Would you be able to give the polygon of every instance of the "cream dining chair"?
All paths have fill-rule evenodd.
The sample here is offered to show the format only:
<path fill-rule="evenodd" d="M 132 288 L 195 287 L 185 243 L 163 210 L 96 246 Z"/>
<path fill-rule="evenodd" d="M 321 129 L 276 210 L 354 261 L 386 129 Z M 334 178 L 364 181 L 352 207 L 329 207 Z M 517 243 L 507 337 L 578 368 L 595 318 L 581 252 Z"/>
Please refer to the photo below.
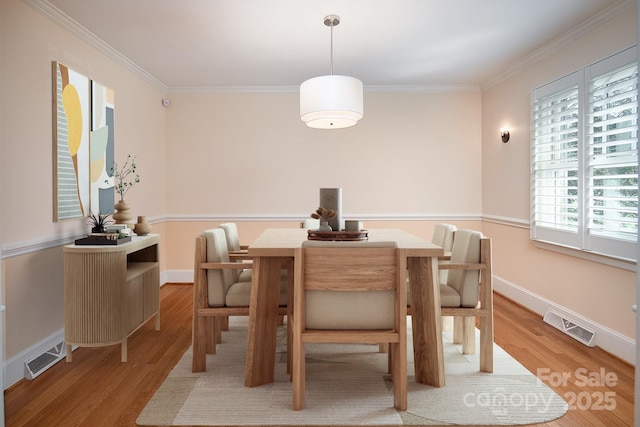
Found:
<path fill-rule="evenodd" d="M 455 225 L 443 223 L 437 223 L 434 227 L 431 242 L 443 248 L 445 253 L 445 255 L 440 259 L 445 260 L 450 259 L 454 234 L 457 229 Z M 450 316 L 442 316 L 443 331 L 449 330 L 453 329 L 453 318 Z M 446 283 L 448 272 L 448 270 L 439 270 L 439 279 L 440 283 Z M 386 352 L 387 349 L 385 344 L 379 344 L 379 352 Z M 454 339 L 454 342 L 461 343 L 461 334 L 457 334 Z M 409 286 L 407 286 L 407 290 L 409 293 Z M 408 295 L 408 300 L 410 300 L 410 295 Z"/>
<path fill-rule="evenodd" d="M 239 280 L 238 270 L 252 267 L 250 263 L 239 263 L 230 261 L 225 233 L 220 227 L 203 231 L 195 240 L 193 318 L 192 341 L 193 352 L 192 359 L 192 372 L 201 372 L 206 370 L 206 353 L 215 354 L 216 350 L 216 344 L 221 342 L 221 332 L 228 316 L 248 316 L 252 282 Z M 280 281 L 279 314 L 283 316 L 287 314 L 288 304 L 288 288 L 292 286 L 286 279 Z"/>
<path fill-rule="evenodd" d="M 493 342 L 494 338 L 493 323 L 493 298 L 491 240 L 477 231 L 460 229 L 455 232 L 450 260 L 439 260 L 439 269 L 449 271 L 446 281 L 440 283 L 441 315 L 463 319 L 454 325 L 454 335 L 461 334 L 464 354 L 470 354 L 475 353 L 475 319 L 479 318 L 480 340 L 480 372 L 493 372 Z M 411 312 L 411 296 L 408 292 L 408 312 Z"/>
<path fill-rule="evenodd" d="M 393 363 L 391 370 L 394 392 L 394 406 L 400 410 L 406 410 L 407 404 L 406 269 L 406 251 L 397 248 L 395 242 L 339 242 L 305 241 L 301 248 L 296 249 L 294 265 L 294 311 L 292 321 L 292 354 L 293 410 L 299 410 L 305 407 L 305 343 L 388 343 Z"/>

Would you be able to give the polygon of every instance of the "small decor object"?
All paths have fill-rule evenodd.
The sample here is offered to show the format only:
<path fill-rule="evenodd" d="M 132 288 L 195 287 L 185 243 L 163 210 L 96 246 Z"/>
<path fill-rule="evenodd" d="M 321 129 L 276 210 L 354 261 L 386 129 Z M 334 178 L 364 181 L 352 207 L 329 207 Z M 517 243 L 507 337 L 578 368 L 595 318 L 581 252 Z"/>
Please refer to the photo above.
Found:
<path fill-rule="evenodd" d="M 120 169 L 114 160 L 113 166 L 111 169 L 112 176 L 115 181 L 114 187 L 116 192 L 120 195 L 120 199 L 113 207 L 118 211 L 112 215 L 117 224 L 125 224 L 131 220 L 132 216 L 129 212 L 130 206 L 124 199 L 125 194 L 137 183 L 140 182 L 140 175 L 136 172 L 137 168 L 135 161 L 136 157 L 132 157 L 130 153 Z M 109 180 L 104 181 L 108 182 Z"/>
<path fill-rule="evenodd" d="M 108 219 L 111 214 L 103 214 L 99 212 L 95 214 L 91 213 L 89 217 L 91 227 L 91 233 L 105 233 L 105 227 L 110 224 L 114 222 Z"/>
<path fill-rule="evenodd" d="M 124 224 L 112 224 L 114 225 L 109 225 L 105 226 L 105 232 L 110 233 L 118 233 L 120 238 L 125 237 L 127 237 L 131 235 L 131 229 L 126 226 L 128 225 Z"/>
<path fill-rule="evenodd" d="M 319 188 L 319 200 L 318 205 L 330 210 L 334 210 L 337 214 L 328 221 L 333 231 L 339 231 L 343 229 L 342 210 L 342 188 Z"/>
<path fill-rule="evenodd" d="M 332 231 L 332 227 L 328 224 L 328 220 L 335 217 L 337 213 L 333 210 L 324 208 L 325 207 L 320 206 L 316 211 L 311 214 L 312 218 L 320 220 L 320 226 L 318 231 Z"/>
<path fill-rule="evenodd" d="M 362 221 L 356 220 L 346 220 L 345 223 L 345 231 L 359 231 L 363 228 L 362 223 Z"/>
<path fill-rule="evenodd" d="M 151 231 L 151 226 L 150 224 L 146 222 L 146 216 L 138 216 L 138 222 L 135 224 L 134 231 L 137 235 L 142 236 L 149 234 Z"/>

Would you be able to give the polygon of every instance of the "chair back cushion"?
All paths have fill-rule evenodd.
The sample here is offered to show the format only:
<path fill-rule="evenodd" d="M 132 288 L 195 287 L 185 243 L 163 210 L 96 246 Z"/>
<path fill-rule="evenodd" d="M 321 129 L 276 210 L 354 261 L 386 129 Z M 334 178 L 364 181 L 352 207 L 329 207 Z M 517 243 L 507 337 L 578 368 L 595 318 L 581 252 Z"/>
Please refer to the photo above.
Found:
<path fill-rule="evenodd" d="M 395 242 L 340 242 L 307 241 L 303 243 L 303 279 L 305 291 L 305 329 L 394 329 L 395 290 L 398 278 L 398 267 L 397 246 Z"/>
<path fill-rule="evenodd" d="M 235 281 L 232 272 L 234 270 L 226 269 L 209 269 L 206 273 L 207 277 L 208 303 L 210 307 L 218 307 L 226 305 L 226 294 L 229 288 Z M 219 228 L 205 230 L 203 233 L 206 239 L 206 262 L 230 262 L 225 234 L 223 229 Z"/>
<path fill-rule="evenodd" d="M 240 251 L 241 247 L 239 238 L 239 234 L 237 229 L 237 225 L 234 223 L 223 223 L 219 224 L 219 228 L 223 229 L 225 233 L 228 251 Z"/>
<path fill-rule="evenodd" d="M 465 307 L 475 307 L 478 303 L 480 271 L 476 269 L 470 270 L 453 269 L 449 271 L 446 285 L 455 290 L 460 295 L 460 306 Z M 483 236 L 481 232 L 461 229 L 456 231 L 451 253 L 451 263 L 480 263 L 480 241 Z"/>
<path fill-rule="evenodd" d="M 441 223 L 437 223 L 434 228 L 434 232 L 432 238 L 432 243 L 436 244 L 444 249 L 445 253 L 451 253 L 454 237 L 454 233 L 458 227 L 450 224 Z M 440 283 L 446 283 L 448 276 L 448 270 L 439 270 L 439 279 Z"/>
<path fill-rule="evenodd" d="M 454 238 L 454 233 L 457 229 L 455 225 L 440 223 L 435 225 L 433 234 L 431 242 L 443 248 L 445 252 L 451 252 Z"/>
<path fill-rule="evenodd" d="M 228 252 L 236 251 L 240 251 L 241 247 L 240 248 L 239 234 L 235 223 L 221 223 L 218 227 L 224 230 L 224 234 L 226 238 L 226 243 Z M 234 270 L 230 270 L 233 282 L 241 281 L 241 275 L 242 277 L 242 281 L 251 281 L 251 274 L 250 270 L 245 273 L 241 270 Z"/>

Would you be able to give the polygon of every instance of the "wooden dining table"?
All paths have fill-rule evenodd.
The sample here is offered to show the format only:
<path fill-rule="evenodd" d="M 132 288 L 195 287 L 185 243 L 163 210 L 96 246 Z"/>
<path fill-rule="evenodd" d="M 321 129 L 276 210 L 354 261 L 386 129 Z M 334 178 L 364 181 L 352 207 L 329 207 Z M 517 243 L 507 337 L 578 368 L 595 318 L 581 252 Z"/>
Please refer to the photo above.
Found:
<path fill-rule="evenodd" d="M 293 260 L 295 250 L 308 238 L 307 229 L 279 228 L 266 229 L 248 248 L 248 254 L 253 258 L 253 270 L 245 371 L 245 386 L 253 387 L 274 382 L 274 378 L 278 316 L 279 286 L 282 267 Z M 412 322 L 415 376 L 416 382 L 437 387 L 445 386 L 440 298 L 438 275 L 438 258 L 444 255 L 443 248 L 400 229 L 372 229 L 367 231 L 369 241 L 395 241 L 399 248 L 407 249 L 407 263 L 412 305 Z"/>

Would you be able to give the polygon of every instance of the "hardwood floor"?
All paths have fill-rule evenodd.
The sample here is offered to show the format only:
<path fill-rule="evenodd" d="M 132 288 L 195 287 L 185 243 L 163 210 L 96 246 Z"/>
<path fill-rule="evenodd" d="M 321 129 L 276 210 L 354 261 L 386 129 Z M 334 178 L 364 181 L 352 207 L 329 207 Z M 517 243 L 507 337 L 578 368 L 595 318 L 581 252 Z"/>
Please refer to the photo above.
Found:
<path fill-rule="evenodd" d="M 154 331 L 152 320 L 148 322 L 129 339 L 128 363 L 120 363 L 120 346 L 105 347 L 96 349 L 80 348 L 75 351 L 72 364 L 61 361 L 32 381 L 22 381 L 5 392 L 6 426 L 135 426 L 135 419 L 190 344 L 191 330 L 192 286 L 183 284 L 167 284 L 161 288 L 161 332 Z M 539 316 L 496 294 L 495 303 L 495 341 L 535 374 L 541 369 L 549 385 L 575 407 L 561 418 L 538 426 L 554 427 L 577 426 L 632 426 L 633 420 L 634 368 L 599 349 L 587 347 L 542 322 Z M 569 378 L 561 382 L 562 375 Z"/>

